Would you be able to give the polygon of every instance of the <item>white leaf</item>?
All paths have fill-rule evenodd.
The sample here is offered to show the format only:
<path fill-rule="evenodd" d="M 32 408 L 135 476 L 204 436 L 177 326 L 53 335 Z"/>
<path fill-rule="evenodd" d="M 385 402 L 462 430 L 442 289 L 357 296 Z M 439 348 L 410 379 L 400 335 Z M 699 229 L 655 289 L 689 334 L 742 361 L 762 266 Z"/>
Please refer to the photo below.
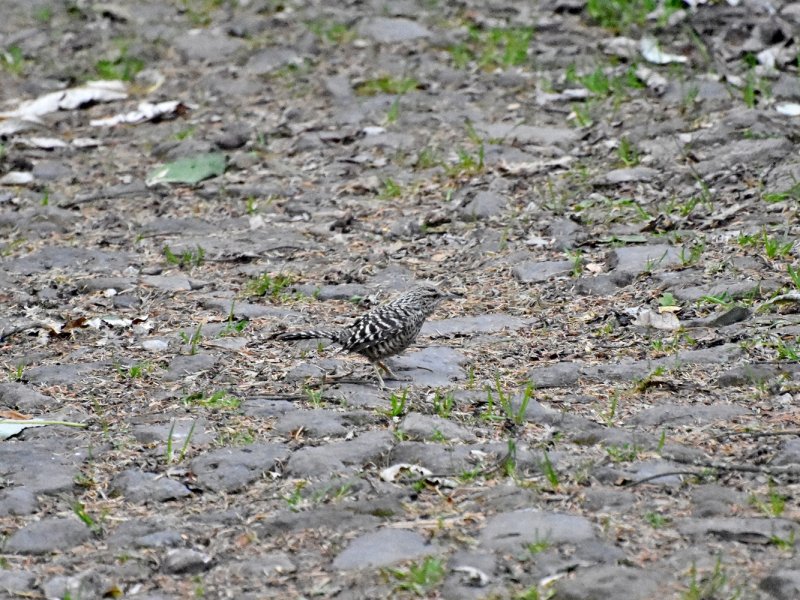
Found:
<path fill-rule="evenodd" d="M 656 39 L 650 36 L 646 36 L 640 40 L 640 51 L 643 57 L 648 61 L 654 64 L 684 63 L 688 63 L 688 58 L 684 56 L 666 53 L 661 50 Z"/>

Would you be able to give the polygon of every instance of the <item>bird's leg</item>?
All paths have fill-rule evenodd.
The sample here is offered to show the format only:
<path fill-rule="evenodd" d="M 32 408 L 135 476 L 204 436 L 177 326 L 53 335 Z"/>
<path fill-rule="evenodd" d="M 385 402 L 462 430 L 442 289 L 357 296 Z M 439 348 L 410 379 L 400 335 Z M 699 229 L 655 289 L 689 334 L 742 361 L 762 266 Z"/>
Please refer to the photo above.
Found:
<path fill-rule="evenodd" d="M 377 363 L 372 363 L 378 380 L 380 389 L 386 389 L 386 386 L 380 373 L 379 365 L 381 364 L 379 360 Z"/>
<path fill-rule="evenodd" d="M 394 380 L 401 381 L 410 381 L 411 378 L 399 376 L 392 371 L 383 361 L 378 360 L 374 363 L 377 370 L 377 366 L 384 370 L 389 377 Z"/>

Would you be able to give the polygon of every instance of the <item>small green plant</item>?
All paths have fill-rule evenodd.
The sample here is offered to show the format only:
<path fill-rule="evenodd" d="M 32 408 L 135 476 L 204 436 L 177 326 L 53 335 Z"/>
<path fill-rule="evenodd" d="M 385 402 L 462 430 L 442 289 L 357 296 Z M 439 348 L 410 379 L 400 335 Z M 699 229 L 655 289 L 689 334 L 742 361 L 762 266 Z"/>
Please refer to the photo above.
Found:
<path fill-rule="evenodd" d="M 16 76 L 22 75 L 25 65 L 24 55 L 20 47 L 15 45 L 13 45 L 8 47 L 0 53 L 0 67 Z"/>
<path fill-rule="evenodd" d="M 656 0 L 587 0 L 586 9 L 589 16 L 601 26 L 617 32 L 621 32 L 627 29 L 632 25 L 643 25 L 647 15 L 655 9 L 657 4 Z"/>
<path fill-rule="evenodd" d="M 407 399 L 408 389 L 404 388 L 400 394 L 393 392 L 390 396 L 390 408 L 388 415 L 393 418 L 401 416 L 405 411 Z"/>
<path fill-rule="evenodd" d="M 800 290 L 800 269 L 796 269 L 791 265 L 787 265 L 787 272 L 793 285 L 794 285 L 795 289 Z"/>
<path fill-rule="evenodd" d="M 700 298 L 699 302 L 718 305 L 726 308 L 734 304 L 734 299 L 728 291 L 724 291 L 720 293 L 715 295 L 704 295 Z"/>
<path fill-rule="evenodd" d="M 697 263 L 705 250 L 705 242 L 701 240 L 696 240 L 694 244 L 692 244 L 688 251 L 685 245 L 681 247 L 679 256 L 682 266 L 688 266 Z"/>
<path fill-rule="evenodd" d="M 547 452 L 543 452 L 542 469 L 548 482 L 550 485 L 551 489 L 556 490 L 559 485 L 559 479 L 558 474 L 551 461 Z"/>
<path fill-rule="evenodd" d="M 579 278 L 583 271 L 583 252 L 579 249 L 575 250 L 566 252 L 567 257 L 572 263 L 571 276 L 574 278 Z"/>
<path fill-rule="evenodd" d="M 402 194 L 402 186 L 397 183 L 391 178 L 387 178 L 387 179 L 383 181 L 383 188 L 380 194 L 380 198 L 386 199 L 399 198 Z"/>
<path fill-rule="evenodd" d="M 639 450 L 635 444 L 626 443 L 618 446 L 609 446 L 605 448 L 607 453 L 612 461 L 613 463 L 628 462 L 638 459 Z"/>
<path fill-rule="evenodd" d="M 476 26 L 469 26 L 467 38 L 464 42 L 452 46 L 449 50 L 453 64 L 456 68 L 463 69 L 474 63 L 479 69 L 488 70 L 524 65 L 528 60 L 528 51 L 533 34 L 533 30 L 529 28 L 493 28 L 484 30 Z"/>
<path fill-rule="evenodd" d="M 164 459 L 168 465 L 173 463 L 175 461 L 174 452 L 174 431 L 176 423 L 173 419 L 168 436 Z M 187 452 L 196 427 L 196 421 L 193 421 L 189 431 L 179 453 L 179 461 L 183 460 Z"/>
<path fill-rule="evenodd" d="M 202 324 L 199 323 L 190 337 L 186 332 L 182 331 L 179 332 L 179 336 L 183 342 L 190 345 L 190 355 L 196 355 L 199 344 L 201 343 L 203 338 L 202 331 Z"/>
<path fill-rule="evenodd" d="M 679 306 L 679 303 L 671 292 L 665 292 L 658 298 L 658 303 L 660 307 L 675 307 Z"/>
<path fill-rule="evenodd" d="M 345 44 L 350 42 L 355 39 L 356 35 L 355 31 L 345 23 L 329 22 L 322 20 L 318 20 L 307 23 L 308 29 L 321 40 L 335 44 Z"/>
<path fill-rule="evenodd" d="M 432 168 L 438 165 L 442 162 L 438 152 L 436 149 L 429 147 L 424 147 L 418 154 L 416 158 L 415 169 L 427 169 Z"/>
<path fill-rule="evenodd" d="M 101 525 L 86 511 L 83 503 L 76 501 L 72 507 L 74 514 L 93 532 L 98 534 L 101 530 Z"/>
<path fill-rule="evenodd" d="M 552 542 L 545 538 L 541 539 L 538 539 L 534 542 L 527 545 L 528 551 L 533 555 L 539 554 L 547 550 L 552 546 Z"/>
<path fill-rule="evenodd" d="M 655 529 L 659 529 L 665 527 L 670 521 L 670 519 L 659 513 L 650 511 L 652 512 L 647 512 L 644 516 L 645 521 L 652 527 Z"/>
<path fill-rule="evenodd" d="M 501 469 L 504 475 L 509 478 L 516 479 L 517 473 L 517 448 L 516 441 L 512 438 L 507 439 L 507 452 L 501 464 Z"/>
<path fill-rule="evenodd" d="M 681 600 L 706 600 L 719 597 L 718 594 L 727 586 L 727 576 L 724 571 L 722 566 L 721 559 L 717 558 L 715 566 L 712 572 L 704 577 L 699 577 L 696 565 L 693 564 L 689 571 L 689 581 L 687 585 L 687 590 L 681 595 Z"/>
<path fill-rule="evenodd" d="M 617 150 L 618 156 L 622 164 L 626 167 L 633 167 L 639 164 L 640 160 L 638 151 L 628 139 L 628 138 L 624 136 L 619 140 L 619 145 Z"/>
<path fill-rule="evenodd" d="M 194 405 L 217 410 L 234 410 L 238 409 L 241 403 L 240 399 L 222 390 L 219 390 L 207 396 L 200 392 L 193 393 L 184 397 L 183 402 L 186 405 Z"/>
<path fill-rule="evenodd" d="M 762 232 L 763 238 L 764 250 L 767 258 L 771 260 L 784 257 L 790 254 L 794 248 L 795 242 L 794 240 L 783 241 L 776 237 L 767 236 L 766 230 Z"/>
<path fill-rule="evenodd" d="M 432 557 L 425 557 L 422 562 L 410 564 L 408 568 L 402 569 L 388 569 L 388 573 L 398 582 L 395 587 L 396 590 L 411 592 L 419 596 L 428 596 L 431 591 L 443 581 L 445 574 L 445 570 L 444 565 L 441 559 Z"/>
<path fill-rule="evenodd" d="M 503 390 L 500 382 L 499 375 L 495 375 L 495 391 L 497 395 L 497 402 L 503 412 L 503 418 L 518 426 L 525 423 L 527 407 L 533 395 L 534 389 L 533 383 L 529 382 L 524 391 L 518 409 L 514 409 L 511 396 Z M 492 389 L 487 386 L 487 406 L 494 406 L 494 399 Z"/>
<path fill-rule="evenodd" d="M 46 24 L 50 22 L 53 16 L 53 9 L 48 6 L 43 6 L 36 9 L 33 13 L 33 18 L 41 23 Z"/>
<path fill-rule="evenodd" d="M 11 377 L 12 381 L 22 381 L 24 373 L 25 367 L 24 363 L 18 363 L 11 373 Z"/>
<path fill-rule="evenodd" d="M 786 502 L 789 497 L 777 491 L 774 481 L 770 480 L 768 486 L 768 492 L 766 500 L 761 499 L 757 495 L 752 494 L 749 499 L 749 503 L 757 508 L 764 514 L 769 517 L 779 518 L 784 513 Z"/>
<path fill-rule="evenodd" d="M 609 405 L 607 411 L 603 415 L 603 419 L 607 426 L 613 426 L 617 411 L 619 402 L 619 394 L 616 390 L 611 395 L 609 399 Z"/>
<path fill-rule="evenodd" d="M 153 370 L 153 366 L 152 363 L 146 362 L 137 362 L 129 367 L 126 373 L 127 378 L 131 379 L 142 378 Z"/>
<path fill-rule="evenodd" d="M 245 330 L 249 322 L 247 319 L 235 319 L 235 300 L 232 301 L 225 327 L 223 329 L 219 334 L 221 337 L 234 335 Z"/>
<path fill-rule="evenodd" d="M 386 122 L 390 124 L 394 123 L 398 120 L 400 111 L 400 96 L 395 98 L 390 107 L 386 117 Z"/>
<path fill-rule="evenodd" d="M 772 535 L 770 538 L 770 544 L 771 544 L 782 550 L 792 552 L 794 551 L 795 545 L 796 535 L 795 530 L 792 530 L 788 537 L 784 538 L 777 535 Z"/>
<path fill-rule="evenodd" d="M 304 390 L 310 404 L 317 408 L 323 405 L 323 393 L 324 389 L 322 386 L 318 389 L 314 389 L 310 387 L 304 387 Z"/>
<path fill-rule="evenodd" d="M 788 189 L 782 192 L 769 193 L 765 193 L 761 196 L 763 200 L 768 203 L 776 203 L 791 199 L 796 201 L 800 201 L 800 182 L 797 182 Z"/>
<path fill-rule="evenodd" d="M 355 91 L 357 95 L 368 96 L 373 96 L 381 93 L 383 94 L 402 95 L 419 87 L 419 82 L 413 78 L 403 78 L 382 77 L 374 79 L 368 80 L 356 86 Z"/>
<path fill-rule="evenodd" d="M 787 343 L 780 339 L 776 339 L 772 344 L 775 349 L 779 360 L 788 360 L 793 362 L 800 361 L 800 346 Z"/>
<path fill-rule="evenodd" d="M 281 274 L 276 275 L 264 274 L 252 279 L 245 284 L 244 290 L 245 296 L 269 296 L 274 299 L 283 297 L 285 289 L 293 284 L 293 277 Z"/>
<path fill-rule="evenodd" d="M 436 390 L 434 394 L 433 403 L 434 410 L 437 415 L 443 418 L 450 418 L 454 405 L 454 394 L 451 392 L 443 393 L 438 390 Z"/>
<path fill-rule="evenodd" d="M 180 268 L 188 268 L 200 266 L 204 261 L 205 251 L 199 244 L 194 250 L 190 249 L 185 250 L 182 254 L 176 255 L 167 244 L 163 249 L 163 253 L 167 263 L 178 266 Z"/>
<path fill-rule="evenodd" d="M 40 202 L 40 205 L 45 207 L 49 205 L 50 196 L 49 195 L 49 190 L 45 189 L 42 195 L 42 198 Z"/>
<path fill-rule="evenodd" d="M 657 446 L 656 450 L 659 454 L 660 453 L 662 452 L 665 446 L 666 442 L 666 429 L 662 429 Z"/>
<path fill-rule="evenodd" d="M 119 56 L 113 60 L 101 59 L 95 63 L 95 72 L 100 79 L 133 81 L 136 75 L 145 68 L 145 63 L 142 59 L 127 55 L 127 48 L 121 48 Z"/>
<path fill-rule="evenodd" d="M 303 480 L 295 482 L 295 487 L 291 494 L 284 496 L 284 499 L 291 510 L 294 511 L 298 510 L 300 503 L 302 499 L 302 490 L 306 487 L 307 482 Z"/>

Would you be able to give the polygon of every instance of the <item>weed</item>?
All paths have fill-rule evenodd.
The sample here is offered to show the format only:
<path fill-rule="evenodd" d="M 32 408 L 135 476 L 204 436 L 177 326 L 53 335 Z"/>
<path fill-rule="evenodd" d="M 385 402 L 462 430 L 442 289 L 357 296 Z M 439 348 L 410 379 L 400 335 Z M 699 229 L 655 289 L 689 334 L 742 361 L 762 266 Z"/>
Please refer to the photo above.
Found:
<path fill-rule="evenodd" d="M 782 340 L 776 339 L 772 344 L 777 353 L 777 357 L 779 360 L 800 361 L 800 346 L 791 344 L 788 344 Z"/>
<path fill-rule="evenodd" d="M 674 307 L 679 306 L 678 302 L 674 296 L 671 292 L 666 292 L 660 296 L 658 300 L 659 307 Z"/>
<path fill-rule="evenodd" d="M 766 202 L 771 203 L 775 203 L 787 200 L 788 199 L 793 199 L 796 201 L 800 201 L 800 182 L 797 182 L 788 189 L 782 192 L 770 193 L 764 193 L 761 198 Z"/>
<path fill-rule="evenodd" d="M 25 367 L 24 363 L 20 363 L 11 371 L 11 381 L 22 381 L 24 373 Z"/>
<path fill-rule="evenodd" d="M 48 6 L 43 6 L 36 9 L 33 13 L 33 18 L 41 23 L 46 24 L 50 22 L 53 16 L 53 9 Z"/>
<path fill-rule="evenodd" d="M 196 355 L 197 349 L 203 338 L 202 333 L 202 324 L 198 324 L 198 325 L 190 337 L 186 332 L 182 331 L 179 332 L 179 336 L 183 342 L 190 345 L 190 355 Z"/>
<path fill-rule="evenodd" d="M 396 590 L 409 591 L 419 596 L 428 596 L 430 591 L 441 583 L 444 578 L 445 572 L 444 565 L 440 558 L 430 557 L 426 557 L 419 563 L 410 564 L 407 569 L 388 569 L 388 573 L 398 582 L 395 588 Z"/>
<path fill-rule="evenodd" d="M 14 45 L 8 47 L 0 53 L 0 67 L 16 76 L 22 75 L 25 65 L 25 60 L 21 47 Z"/>
<path fill-rule="evenodd" d="M 502 471 L 506 477 L 516 478 L 517 470 L 517 448 L 516 441 L 510 437 L 507 441 L 507 453 L 502 463 Z"/>
<path fill-rule="evenodd" d="M 297 510 L 302 499 L 302 490 L 306 485 L 307 481 L 301 480 L 295 483 L 294 489 L 290 495 L 284 496 L 284 499 L 292 511 L 296 511 Z"/>
<path fill-rule="evenodd" d="M 198 392 L 188 395 L 183 398 L 184 405 L 194 405 L 217 410 L 234 410 L 238 409 L 241 403 L 241 399 L 229 394 L 223 390 L 219 390 L 206 397 L 202 392 Z"/>
<path fill-rule="evenodd" d="M 689 266 L 698 262 L 705 249 L 705 241 L 699 240 L 692 244 L 688 252 L 685 246 L 681 247 L 679 256 L 682 266 Z"/>
<path fill-rule="evenodd" d="M 306 24 L 309 30 L 321 40 L 336 44 L 345 44 L 351 42 L 356 36 L 355 32 L 347 25 L 343 23 L 331 22 L 327 22 L 323 20 L 317 20 Z"/>
<path fill-rule="evenodd" d="M 400 95 L 394 99 L 391 105 L 386 117 L 386 122 L 390 124 L 394 123 L 398 120 L 399 116 L 400 100 Z"/>
<path fill-rule="evenodd" d="M 453 392 L 443 393 L 436 389 L 433 400 L 433 407 L 436 414 L 443 418 L 450 418 L 454 405 L 454 396 Z"/>
<path fill-rule="evenodd" d="M 639 451 L 638 447 L 634 444 L 627 443 L 617 446 L 610 446 L 606 447 L 606 451 L 613 463 L 626 462 L 634 461 L 638 457 Z"/>
<path fill-rule="evenodd" d="M 602 27 L 618 32 L 628 29 L 632 25 L 643 25 L 647 15 L 655 9 L 657 4 L 656 0 L 587 0 L 586 7 L 588 15 Z"/>
<path fill-rule="evenodd" d="M 403 388 L 401 395 L 394 392 L 390 395 L 390 405 L 391 407 L 388 413 L 389 417 L 399 417 L 404 413 L 406 406 L 408 388 Z"/>
<path fill-rule="evenodd" d="M 235 305 L 235 299 L 231 304 L 227 321 L 225 326 L 220 333 L 220 337 L 224 336 L 233 335 L 240 333 L 246 328 L 249 322 L 247 319 L 240 319 L 236 320 L 234 311 Z"/>
<path fill-rule="evenodd" d="M 609 399 L 609 405 L 608 409 L 604 415 L 603 414 L 603 419 L 607 426 L 612 426 L 617 412 L 619 401 L 619 393 L 615 391 Z"/>
<path fill-rule="evenodd" d="M 622 164 L 626 167 L 633 167 L 639 164 L 640 160 L 637 149 L 631 144 L 627 137 L 623 136 L 620 140 L 617 150 L 618 156 Z"/>
<path fill-rule="evenodd" d="M 583 270 L 583 252 L 579 249 L 574 250 L 566 252 L 567 258 L 572 261 L 571 277 L 578 278 L 582 274 Z"/>
<path fill-rule="evenodd" d="M 527 407 L 533 395 L 534 387 L 533 383 L 529 382 L 524 391 L 519 407 L 515 410 L 512 402 L 512 398 L 508 393 L 504 392 L 500 383 L 499 375 L 495 375 L 495 391 L 497 395 L 497 401 L 503 412 L 501 419 L 505 419 L 518 426 L 524 424 L 526 420 L 526 413 Z M 494 400 L 491 388 L 487 387 L 487 406 L 494 406 Z"/>
<path fill-rule="evenodd" d="M 95 72 L 100 79 L 114 80 L 133 81 L 136 75 L 145 68 L 145 63 L 142 59 L 127 55 L 127 46 L 121 46 L 119 56 L 113 60 L 101 59 L 95 63 Z"/>
<path fill-rule="evenodd" d="M 772 535 L 770 538 L 770 543 L 775 546 L 782 550 L 793 552 L 795 547 L 796 534 L 794 530 L 792 530 L 787 538 L 783 538 L 777 535 Z"/>
<path fill-rule="evenodd" d="M 762 233 L 765 253 L 768 259 L 772 260 L 776 258 L 781 258 L 790 254 L 794 248 L 795 242 L 794 240 L 782 241 L 778 238 L 768 236 L 765 230 Z"/>
<path fill-rule="evenodd" d="M 670 519 L 659 513 L 655 512 L 647 512 L 644 517 L 645 521 L 649 524 L 655 529 L 659 529 L 665 527 L 670 521 Z"/>
<path fill-rule="evenodd" d="M 323 393 L 324 389 L 322 386 L 316 390 L 310 387 L 304 387 L 304 390 L 310 404 L 318 408 L 323 405 Z"/>
<path fill-rule="evenodd" d="M 129 367 L 125 375 L 130 379 L 142 378 L 153 370 L 154 366 L 148 362 L 138 362 L 133 365 Z"/>
<path fill-rule="evenodd" d="M 555 469 L 551 461 L 547 452 L 543 452 L 542 469 L 551 487 L 551 489 L 556 490 L 559 485 L 559 479 L 558 474 Z"/>
<path fill-rule="evenodd" d="M 185 250 L 181 255 L 177 255 L 170 249 L 168 245 L 165 245 L 163 249 L 163 253 L 167 263 L 178 266 L 179 268 L 196 267 L 200 265 L 204 262 L 205 251 L 202 247 L 198 245 L 195 250 L 189 249 Z"/>
<path fill-rule="evenodd" d="M 474 174 L 482 172 L 485 167 L 485 150 L 483 142 L 481 142 L 475 154 L 461 148 L 457 150 L 457 160 L 455 164 L 446 166 L 447 173 L 451 176 L 455 176 L 465 174 Z"/>
<path fill-rule="evenodd" d="M 797 290 L 800 290 L 800 269 L 796 269 L 791 266 L 793 265 L 787 265 L 787 272 L 789 276 L 792 283 Z"/>
<path fill-rule="evenodd" d="M 527 545 L 527 548 L 530 553 L 534 555 L 545 551 L 552 546 L 552 542 L 551 542 L 545 538 L 543 539 L 538 539 L 534 542 Z"/>
<path fill-rule="evenodd" d="M 416 159 L 415 168 L 418 169 L 428 169 L 441 164 L 441 160 L 436 150 L 427 146 L 419 152 Z"/>
<path fill-rule="evenodd" d="M 387 179 L 383 181 L 383 188 L 379 196 L 383 199 L 388 199 L 400 197 L 402 194 L 402 186 L 397 183 L 391 178 L 387 178 Z"/>
<path fill-rule="evenodd" d="M 778 518 L 784 513 L 786 501 L 789 498 L 777 491 L 775 486 L 774 481 L 770 480 L 768 486 L 768 493 L 766 501 L 753 494 L 749 497 L 749 504 L 757 508 L 768 517 Z"/>
<path fill-rule="evenodd" d="M 283 291 L 293 283 L 293 276 L 279 274 L 274 276 L 267 273 L 261 275 L 252 279 L 245 284 L 244 289 L 245 296 L 269 296 L 274 299 L 283 297 Z"/>
<path fill-rule="evenodd" d="M 718 595 L 727 584 L 727 576 L 724 572 L 720 558 L 717 558 L 713 571 L 707 576 L 702 578 L 698 577 L 697 566 L 693 564 L 689 572 L 689 582 L 687 585 L 687 589 L 681 596 L 681 600 L 703 600 L 718 597 Z"/>
<path fill-rule="evenodd" d="M 656 450 L 660 453 L 662 452 L 665 446 L 666 440 L 666 429 L 662 429 L 657 446 Z"/>
<path fill-rule="evenodd" d="M 100 532 L 101 528 L 100 524 L 90 515 L 86 512 L 84 504 L 76 500 L 72 507 L 74 513 L 92 532 L 96 533 Z"/>
<path fill-rule="evenodd" d="M 529 28 L 492 28 L 484 31 L 476 26 L 470 26 L 466 42 L 452 46 L 449 51 L 455 68 L 465 68 L 474 63 L 481 69 L 488 70 L 524 65 L 528 59 L 528 51 L 533 34 L 533 30 Z"/>
<path fill-rule="evenodd" d="M 374 79 L 368 80 L 356 86 L 355 91 L 357 95 L 368 96 L 373 96 L 379 93 L 397 95 L 401 95 L 418 88 L 420 83 L 415 79 L 411 78 L 403 78 L 381 77 Z"/>

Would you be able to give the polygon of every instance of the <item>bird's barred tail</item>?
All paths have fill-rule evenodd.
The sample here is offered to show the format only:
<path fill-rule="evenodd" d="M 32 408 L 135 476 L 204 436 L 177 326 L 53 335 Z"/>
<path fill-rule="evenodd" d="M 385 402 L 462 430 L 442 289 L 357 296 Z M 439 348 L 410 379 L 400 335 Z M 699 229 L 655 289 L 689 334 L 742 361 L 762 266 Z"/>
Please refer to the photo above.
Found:
<path fill-rule="evenodd" d="M 290 332 L 280 333 L 272 335 L 270 339 L 281 341 L 292 341 L 310 339 L 328 339 L 334 341 L 338 338 L 339 332 L 331 330 L 308 330 L 306 331 Z"/>

